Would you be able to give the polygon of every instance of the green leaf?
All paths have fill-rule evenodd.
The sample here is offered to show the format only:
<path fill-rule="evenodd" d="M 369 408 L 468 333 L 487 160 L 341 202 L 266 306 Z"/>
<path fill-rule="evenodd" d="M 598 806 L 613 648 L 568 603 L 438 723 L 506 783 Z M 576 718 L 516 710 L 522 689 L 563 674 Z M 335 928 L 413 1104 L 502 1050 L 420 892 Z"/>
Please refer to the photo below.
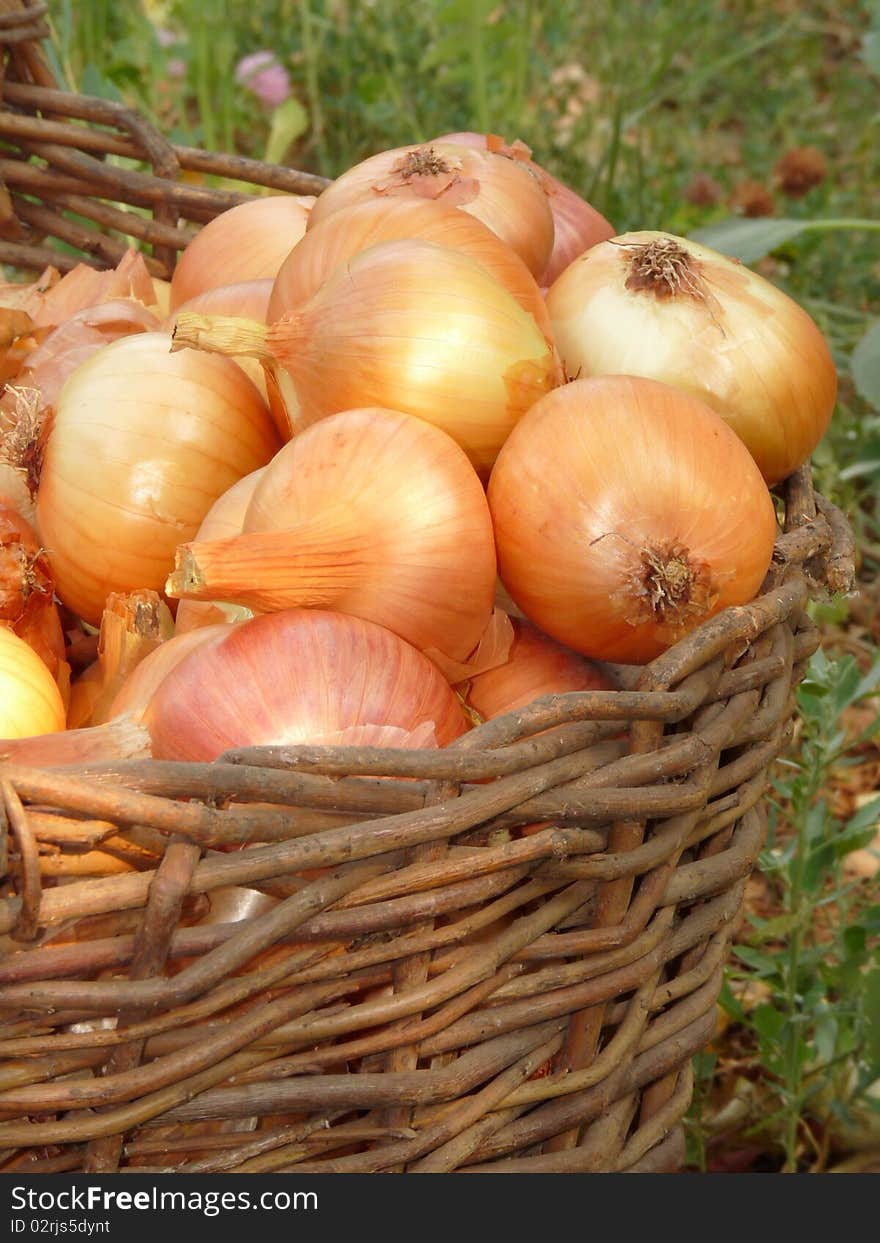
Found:
<path fill-rule="evenodd" d="M 773 1041 L 777 1040 L 787 1025 L 787 1020 L 785 1015 L 771 1005 L 760 1005 L 754 1009 L 751 1015 L 751 1023 L 760 1036 Z"/>
<path fill-rule="evenodd" d="M 690 235 L 693 240 L 747 264 L 754 263 L 810 227 L 810 220 L 731 218 L 698 230 Z"/>
<path fill-rule="evenodd" d="M 264 156 L 265 162 L 277 164 L 282 163 L 291 145 L 308 130 L 309 120 L 308 114 L 303 106 L 295 97 L 291 96 L 274 110 Z"/>
<path fill-rule="evenodd" d="M 854 349 L 851 358 L 851 374 L 857 390 L 862 397 L 876 408 L 880 410 L 880 318 L 873 321 Z"/>

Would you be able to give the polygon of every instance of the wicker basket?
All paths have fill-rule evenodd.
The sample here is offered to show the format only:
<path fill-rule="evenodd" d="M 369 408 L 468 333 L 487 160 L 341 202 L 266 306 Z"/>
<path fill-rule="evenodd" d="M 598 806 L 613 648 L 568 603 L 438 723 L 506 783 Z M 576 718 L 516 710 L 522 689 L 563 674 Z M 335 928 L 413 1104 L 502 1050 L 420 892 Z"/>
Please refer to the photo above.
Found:
<path fill-rule="evenodd" d="M 764 839 L 767 772 L 792 731 L 794 689 L 818 639 L 804 608 L 817 583 L 838 591 L 850 585 L 852 548 L 847 522 L 812 490 L 806 468 L 780 488 L 786 519 L 763 595 L 750 605 L 725 611 L 615 690 L 549 697 L 476 729 L 443 752 L 303 747 L 242 752 L 211 765 L 132 761 L 71 772 L 0 764 L 0 1149 L 4 1170 L 370 1171 L 670 1171 L 681 1167 L 684 1149 L 681 1119 L 692 1095 L 691 1056 L 710 1040 L 723 966 L 748 877 Z M 152 270 L 166 276 L 189 234 L 180 219 L 198 223 L 244 197 L 180 182 L 181 168 L 222 173 L 279 189 L 313 193 L 326 183 L 310 175 L 171 146 L 127 108 L 57 91 L 40 50 L 42 6 L 0 0 L 0 34 L 5 48 L 0 261 L 28 267 L 76 262 L 43 244 L 52 237 L 78 247 L 98 266 L 117 263 L 129 234 L 152 246 Z M 65 885 L 45 884 L 45 858 L 80 853 L 85 876 Z M 121 170 L 100 158 L 108 152 L 141 157 L 154 173 Z M 106 878 L 87 874 L 96 850 L 128 868 Z"/>

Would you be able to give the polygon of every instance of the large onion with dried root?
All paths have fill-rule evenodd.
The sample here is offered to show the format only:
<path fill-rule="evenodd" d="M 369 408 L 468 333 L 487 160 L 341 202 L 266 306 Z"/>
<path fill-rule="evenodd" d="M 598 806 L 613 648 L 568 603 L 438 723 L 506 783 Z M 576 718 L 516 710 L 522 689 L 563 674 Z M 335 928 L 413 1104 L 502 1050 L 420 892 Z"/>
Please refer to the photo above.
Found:
<path fill-rule="evenodd" d="M 38 533 L 47 548 L 59 598 L 89 624 L 99 624 L 107 594 L 145 588 L 161 591 L 178 543 L 193 537 L 213 501 L 242 476 L 267 463 L 280 444 L 268 410 L 253 385 L 231 360 L 196 353 L 170 354 L 168 336 L 144 332 L 110 344 L 74 371 L 62 392 L 44 456 L 37 506 Z"/>
<path fill-rule="evenodd" d="M 289 252 L 305 231 L 310 211 L 316 200 L 313 196 L 283 194 L 264 197 L 235 206 L 217 216 L 199 231 L 180 256 L 171 281 L 170 306 L 172 311 L 185 302 L 213 287 L 274 277 Z"/>
<path fill-rule="evenodd" d="M 415 747 L 446 745 L 466 730 L 466 722 L 456 695 L 430 660 L 390 631 L 369 621 L 322 610 L 296 609 L 263 615 L 227 628 L 226 634 L 193 650 L 160 682 L 142 718 L 150 733 L 156 759 L 212 760 L 229 748 L 252 745 L 310 743 Z"/>
<path fill-rule="evenodd" d="M 469 132 L 444 134 L 437 142 L 449 142 L 488 150 L 522 162 L 537 175 L 547 195 L 554 224 L 554 244 L 548 263 L 541 277 L 541 284 L 549 287 L 574 258 L 595 244 L 615 236 L 615 228 L 588 202 L 531 158 L 531 149 L 518 138 L 510 143 L 498 135 Z"/>
<path fill-rule="evenodd" d="M 305 426 L 338 411 L 375 405 L 412 414 L 445 430 L 463 448 L 478 469 L 487 470 L 520 415 L 562 379 L 557 357 L 537 322 L 483 266 L 458 250 L 408 238 L 374 245 L 337 270 L 302 308 L 265 328 L 247 321 L 205 319 L 185 313 L 178 317 L 174 338 L 175 349 L 191 346 L 231 354 L 250 354 L 280 367 L 289 378 L 299 407 L 290 420 Z"/>
<path fill-rule="evenodd" d="M 694 397 L 656 382 L 623 375 L 571 382 L 539 401 L 516 427 L 498 457 L 488 492 L 495 529 L 501 579 L 512 597 L 530 619 L 561 643 L 594 658 L 639 664 L 649 661 L 721 609 L 748 601 L 755 595 L 769 567 L 776 531 L 775 507 L 753 459 L 732 431 L 713 411 Z"/>
<path fill-rule="evenodd" d="M 598 245 L 574 261 L 556 281 L 546 297 L 556 343 L 567 375 L 629 374 L 653 378 L 690 393 L 706 402 L 724 419 L 748 447 L 769 485 L 781 481 L 808 459 L 827 429 L 835 405 L 836 371 L 824 337 L 807 313 L 775 286 L 746 267 L 692 241 L 657 232 L 635 232 Z"/>
<path fill-rule="evenodd" d="M 527 166 L 494 153 L 440 140 L 431 144 L 393 149 L 376 154 L 346 171 L 319 196 L 310 215 L 309 229 L 340 208 L 379 197 L 432 199 L 458 208 L 478 218 L 503 240 L 525 263 L 536 280 L 545 270 L 552 250 L 554 233 L 553 218 L 540 179 Z"/>
<path fill-rule="evenodd" d="M 462 450 L 443 431 L 399 411 L 372 408 L 342 412 L 310 427 L 284 446 L 260 475 L 245 513 L 241 535 L 186 544 L 177 550 L 176 568 L 165 589 L 177 598 L 228 601 L 262 612 L 299 606 L 331 608 L 384 625 L 417 647 L 463 662 L 477 646 L 493 612 L 496 566 L 492 525 L 483 487 Z"/>

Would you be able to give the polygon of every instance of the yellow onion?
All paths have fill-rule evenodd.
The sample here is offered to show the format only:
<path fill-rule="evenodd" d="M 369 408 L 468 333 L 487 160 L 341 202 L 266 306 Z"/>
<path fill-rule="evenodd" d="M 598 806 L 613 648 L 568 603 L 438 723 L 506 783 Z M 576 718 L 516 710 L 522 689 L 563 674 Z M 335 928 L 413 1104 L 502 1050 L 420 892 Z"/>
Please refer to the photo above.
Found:
<path fill-rule="evenodd" d="M 280 445 L 269 413 L 252 384 L 232 361 L 196 353 L 170 354 L 168 336 L 144 332 L 109 344 L 77 369 L 63 388 L 45 452 L 37 505 L 38 532 L 47 549 L 59 597 L 75 613 L 94 626 L 99 623 L 107 594 L 145 588 L 161 591 L 177 544 L 193 537 L 212 503 L 237 479 L 267 462 Z"/>
<path fill-rule="evenodd" d="M 241 534 L 245 515 L 258 482 L 266 468 L 262 467 L 239 480 L 216 500 L 200 525 L 195 537 L 196 543 L 225 539 Z M 209 601 L 184 598 L 178 604 L 175 619 L 175 635 L 179 636 L 201 627 L 223 623 L 246 620 L 252 612 L 244 607 L 217 601 Z"/>
<path fill-rule="evenodd" d="M 531 149 L 518 138 L 509 144 L 498 135 L 462 132 L 443 135 L 438 141 L 483 148 L 522 162 L 538 175 L 547 196 L 554 223 L 554 244 L 547 266 L 541 277 L 541 284 L 549 287 L 574 258 L 595 244 L 615 236 L 615 228 L 589 203 L 531 158 Z"/>
<path fill-rule="evenodd" d="M 310 427 L 284 446 L 261 474 L 245 514 L 241 536 L 182 545 L 165 589 L 171 596 L 230 601 L 263 612 L 299 606 L 330 608 L 381 624 L 424 651 L 436 650 L 455 660 L 465 660 L 478 645 L 493 612 L 496 570 L 492 525 L 483 487 L 462 450 L 443 431 L 399 411 L 372 408 L 341 412 Z"/>
<path fill-rule="evenodd" d="M 478 470 L 487 471 L 512 427 L 531 404 L 561 380 L 558 359 L 535 320 L 482 266 L 460 251 L 418 240 L 401 240 L 374 245 L 337 270 L 299 311 L 283 317 L 266 330 L 247 321 L 215 320 L 184 314 L 178 317 L 174 335 L 175 348 L 195 347 L 233 354 L 243 353 L 275 361 L 289 378 L 299 404 L 295 418 L 302 427 L 337 412 L 371 405 L 410 413 L 446 431 L 464 449 Z"/>
<path fill-rule="evenodd" d="M 310 743 L 392 746 L 444 746 L 465 731 L 466 723 L 458 699 L 437 668 L 421 653 L 385 628 L 361 619 L 322 610 L 294 609 L 264 615 L 226 628 L 226 633 L 189 653 L 160 683 L 143 714 L 156 758 L 211 761 L 228 749 L 248 745 Z"/>
<path fill-rule="evenodd" d="M 267 278 L 213 287 L 181 304 L 179 311 L 190 311 L 203 315 L 237 316 L 263 323 L 268 323 L 267 314 L 269 300 L 273 287 L 273 279 Z M 276 416 L 276 405 L 271 401 L 267 386 L 267 378 L 261 365 L 254 358 L 240 357 L 235 360 L 255 386 L 273 414 L 280 434 L 284 440 L 289 436 L 288 422 L 282 411 Z M 176 313 L 171 313 L 165 326 L 169 331 L 173 329 Z"/>
<path fill-rule="evenodd" d="M 304 233 L 314 197 L 284 194 L 255 199 L 224 211 L 201 229 L 179 257 L 171 282 L 170 309 L 174 310 L 185 302 L 215 286 L 274 277 L 290 250 Z"/>
<path fill-rule="evenodd" d="M 519 256 L 536 279 L 544 272 L 553 246 L 553 219 L 541 182 L 527 167 L 495 153 L 443 141 L 419 146 L 404 147 L 381 152 L 350 168 L 320 194 L 311 213 L 308 228 L 314 227 L 332 213 L 350 205 L 382 197 L 405 197 L 435 200 L 477 216 Z"/>
<path fill-rule="evenodd" d="M 275 280 L 265 320 L 270 323 L 306 304 L 337 267 L 370 246 L 399 239 L 419 239 L 460 250 L 478 262 L 507 289 L 527 312 L 531 313 L 546 336 L 550 337 L 549 316 L 539 286 L 521 259 L 476 217 L 434 200 L 378 197 L 335 211 L 309 229 L 287 257 Z M 205 313 L 234 314 L 260 319 L 244 310 L 230 311 L 187 304 L 187 308 Z"/>
<path fill-rule="evenodd" d="M 526 706 L 539 696 L 591 690 L 609 690 L 614 688 L 609 678 L 590 660 L 556 642 L 525 619 L 513 618 L 514 639 L 506 662 L 471 678 L 465 688 L 465 702 L 484 719 L 488 720 Z"/>
<path fill-rule="evenodd" d="M 650 231 L 626 234 L 595 246 L 570 265 L 552 286 L 547 298 L 556 343 L 567 375 L 629 374 L 653 378 L 690 393 L 707 403 L 724 419 L 748 447 L 769 485 L 782 480 L 808 459 L 828 427 L 836 396 L 836 372 L 827 346 L 811 317 L 782 291 L 746 267 L 690 240 Z"/>
<path fill-rule="evenodd" d="M 510 595 L 535 624 L 562 643 L 594 658 L 634 664 L 646 663 L 722 608 L 747 602 L 755 595 L 769 567 L 776 531 L 775 508 L 753 459 L 731 430 L 709 407 L 688 394 L 653 381 L 624 375 L 569 382 L 538 402 L 514 430 L 499 455 L 487 491 L 495 529 L 500 575 Z"/>
<path fill-rule="evenodd" d="M 43 660 L 25 641 L 8 628 L 0 625 L 0 740 L 15 739 L 63 731 L 65 723 L 65 708 L 58 685 Z"/>

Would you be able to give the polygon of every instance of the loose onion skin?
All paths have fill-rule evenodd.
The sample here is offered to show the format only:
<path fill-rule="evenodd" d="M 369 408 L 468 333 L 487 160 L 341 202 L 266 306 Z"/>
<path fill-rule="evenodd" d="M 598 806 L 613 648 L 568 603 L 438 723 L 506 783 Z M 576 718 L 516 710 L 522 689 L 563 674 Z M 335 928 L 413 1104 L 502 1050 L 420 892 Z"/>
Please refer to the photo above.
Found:
<path fill-rule="evenodd" d="M 748 447 L 769 485 L 784 479 L 808 459 L 828 427 L 836 396 L 836 371 L 824 338 L 810 317 L 783 292 L 746 267 L 692 241 L 656 232 L 633 232 L 593 247 L 565 270 L 546 295 L 555 339 L 567 375 L 631 374 L 655 379 L 689 392 L 714 408 Z"/>
<path fill-rule="evenodd" d="M 554 223 L 554 243 L 550 258 L 541 278 L 541 286 L 550 286 L 573 259 L 592 246 L 615 236 L 616 230 L 594 207 L 532 159 L 530 149 L 518 139 L 510 144 L 497 135 L 468 132 L 445 134 L 437 142 L 449 142 L 486 149 L 519 160 L 538 174 L 547 196 Z"/>
<path fill-rule="evenodd" d="M 464 732 L 467 726 L 457 698 L 433 663 L 391 632 L 372 623 L 326 611 L 295 609 L 264 615 L 228 628 L 226 636 L 195 649 L 160 683 L 144 714 L 156 759 L 213 760 L 229 748 L 249 745 L 322 742 L 362 745 L 444 746 Z"/>
<path fill-rule="evenodd" d="M 314 424 L 283 447 L 261 474 L 246 512 L 240 536 L 217 541 L 198 541 L 181 547 L 166 588 L 170 594 L 230 601 L 262 612 L 299 606 L 331 608 L 384 625 L 423 651 L 436 650 L 455 660 L 464 661 L 478 645 L 493 611 L 496 565 L 492 525 L 483 487 L 463 451 L 443 431 L 399 411 L 372 408 L 342 412 Z"/>
<path fill-rule="evenodd" d="M 4 626 L 0 626 L 0 740 L 23 738 L 63 731 L 65 726 L 65 708 L 58 685 L 44 662 L 23 639 Z"/>
<path fill-rule="evenodd" d="M 769 567 L 776 531 L 775 511 L 769 492 L 748 452 L 723 421 L 697 399 L 653 381 L 622 375 L 570 382 L 538 402 L 514 430 L 497 459 L 488 492 L 496 535 L 500 575 L 511 596 L 533 622 L 562 643 L 593 658 L 633 664 L 647 663 L 704 620 L 726 607 L 746 602 L 755 595 Z"/>
<path fill-rule="evenodd" d="M 170 354 L 168 336 L 145 332 L 122 339 L 104 348 L 76 370 L 63 389 L 45 453 L 37 504 L 38 530 L 49 555 L 58 595 L 70 609 L 92 625 L 99 624 L 107 594 L 146 588 L 161 591 L 178 543 L 193 537 L 212 502 L 239 478 L 268 462 L 280 443 L 269 413 L 252 384 L 232 361 L 193 352 Z"/>
<path fill-rule="evenodd" d="M 423 199 L 381 197 L 352 205 L 332 213 L 308 230 L 290 253 L 276 276 L 265 321 L 271 323 L 304 305 L 339 266 L 374 244 L 403 239 L 419 239 L 462 251 L 482 265 L 496 280 L 511 292 L 519 304 L 533 316 L 547 339 L 551 336 L 549 317 L 541 291 L 525 264 L 501 239 L 476 217 L 441 202 Z M 246 311 L 229 311 L 190 305 L 186 308 L 208 313 L 237 314 L 257 319 Z"/>
<path fill-rule="evenodd" d="M 556 356 L 537 323 L 483 267 L 456 250 L 415 239 L 381 243 L 355 256 L 342 270 L 337 270 L 299 312 L 283 318 L 269 328 L 266 340 L 269 350 L 290 375 L 300 403 L 299 420 L 305 425 L 336 412 L 364 406 L 379 406 L 416 415 L 446 431 L 463 448 L 479 471 L 489 468 L 510 429 L 535 400 L 557 384 L 561 377 Z"/>
<path fill-rule="evenodd" d="M 5 506 L 0 497 L 0 626 L 8 627 L 32 647 L 44 662 L 52 675 L 65 689 L 69 686 L 70 671 L 65 660 L 65 643 L 57 606 L 54 600 L 54 584 L 49 569 L 47 556 L 30 524 L 14 508 Z"/>
<path fill-rule="evenodd" d="M 425 198 L 456 207 L 480 219 L 520 257 L 537 280 L 545 270 L 553 247 L 553 218 L 541 183 L 527 167 L 495 153 L 446 142 L 437 142 L 428 145 L 398 148 L 378 153 L 346 171 L 319 196 L 308 220 L 310 229 L 336 210 L 381 196 Z"/>
<path fill-rule="evenodd" d="M 526 706 L 539 696 L 593 690 L 612 690 L 614 686 L 605 674 L 591 661 L 556 642 L 527 620 L 513 618 L 514 639 L 508 659 L 504 664 L 473 677 L 466 685 L 465 702 L 484 719 L 488 720 Z"/>
<path fill-rule="evenodd" d="M 269 196 L 238 205 L 220 214 L 202 228 L 180 256 L 171 281 L 170 308 L 173 312 L 184 303 L 211 288 L 247 281 L 273 279 L 290 250 L 304 233 L 315 197 L 283 194 Z"/>

